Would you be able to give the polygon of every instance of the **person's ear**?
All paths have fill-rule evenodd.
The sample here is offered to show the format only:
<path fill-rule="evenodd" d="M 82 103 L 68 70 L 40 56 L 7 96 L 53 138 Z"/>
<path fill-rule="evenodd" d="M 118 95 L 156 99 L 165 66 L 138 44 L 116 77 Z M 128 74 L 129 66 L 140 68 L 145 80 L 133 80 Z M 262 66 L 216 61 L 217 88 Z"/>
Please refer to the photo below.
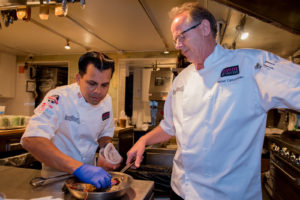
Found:
<path fill-rule="evenodd" d="M 76 82 L 79 84 L 81 76 L 78 72 L 76 75 Z"/>
<path fill-rule="evenodd" d="M 202 34 L 205 36 L 209 36 L 211 34 L 211 30 L 210 23 L 207 19 L 203 19 L 201 25 L 200 25 L 202 29 Z"/>

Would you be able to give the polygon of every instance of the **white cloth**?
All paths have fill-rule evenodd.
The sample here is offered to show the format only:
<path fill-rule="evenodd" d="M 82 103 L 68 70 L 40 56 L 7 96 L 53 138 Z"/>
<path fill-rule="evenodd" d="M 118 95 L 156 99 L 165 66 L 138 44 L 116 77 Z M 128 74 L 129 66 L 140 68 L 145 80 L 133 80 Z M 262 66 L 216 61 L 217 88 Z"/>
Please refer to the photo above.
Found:
<path fill-rule="evenodd" d="M 86 102 L 81 94 L 79 86 L 75 83 L 70 85 L 59 87 L 49 92 L 45 97 L 40 105 L 35 109 L 35 113 L 31 119 L 22 138 L 27 137 L 45 137 L 52 141 L 57 148 L 69 156 L 77 160 L 86 164 L 93 164 L 95 155 L 98 145 L 98 139 L 104 136 L 113 137 L 114 131 L 114 123 L 112 109 L 112 101 L 110 96 L 108 94 L 98 105 L 92 105 Z M 41 172 L 45 175 L 47 171 L 52 171 L 49 169 Z M 47 166 L 43 166 L 43 170 L 47 169 Z"/>
<path fill-rule="evenodd" d="M 205 60 L 204 69 L 197 71 L 194 65 L 189 66 L 176 77 L 166 100 L 164 110 L 164 119 L 160 124 L 161 128 L 171 135 L 175 135 L 178 144 L 178 148 L 174 158 L 171 185 L 173 190 L 184 199 L 223 200 L 261 200 L 260 166 L 261 154 L 266 124 L 267 111 L 272 108 L 290 108 L 300 111 L 300 66 L 292 63 L 265 51 L 251 49 L 231 50 L 224 49 L 218 44 L 213 53 Z"/>

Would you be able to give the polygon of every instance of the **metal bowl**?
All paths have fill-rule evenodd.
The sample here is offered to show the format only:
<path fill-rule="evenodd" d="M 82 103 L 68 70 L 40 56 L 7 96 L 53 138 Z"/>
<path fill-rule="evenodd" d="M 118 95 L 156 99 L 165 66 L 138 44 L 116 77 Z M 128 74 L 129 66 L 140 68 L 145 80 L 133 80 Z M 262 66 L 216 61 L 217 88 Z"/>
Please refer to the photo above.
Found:
<path fill-rule="evenodd" d="M 91 199 L 104 200 L 117 199 L 125 195 L 130 188 L 133 181 L 133 179 L 131 176 L 124 173 L 118 172 L 109 172 L 113 180 L 113 178 L 117 178 L 121 180 L 119 184 L 115 186 L 112 187 L 109 191 L 105 192 L 88 192 L 75 189 L 69 186 L 71 186 L 75 183 L 81 183 L 75 178 L 71 178 L 67 179 L 64 185 L 70 193 L 73 196 L 78 199 Z"/>

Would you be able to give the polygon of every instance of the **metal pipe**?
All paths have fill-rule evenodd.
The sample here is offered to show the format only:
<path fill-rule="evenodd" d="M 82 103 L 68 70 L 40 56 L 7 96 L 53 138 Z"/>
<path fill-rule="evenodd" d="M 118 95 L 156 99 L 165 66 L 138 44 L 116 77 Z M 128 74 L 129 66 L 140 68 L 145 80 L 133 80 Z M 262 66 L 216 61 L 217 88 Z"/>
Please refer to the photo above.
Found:
<path fill-rule="evenodd" d="M 220 43 L 221 45 L 224 38 L 228 25 L 231 19 L 232 13 L 232 9 L 230 8 L 226 18 L 225 26 L 223 32 L 220 37 Z"/>
<path fill-rule="evenodd" d="M 68 40 L 73 43 L 78 45 L 86 49 L 90 49 L 89 48 L 80 43 L 68 38 L 68 37 L 65 36 L 50 28 L 40 23 L 33 19 L 32 19 L 29 21 L 36 25 L 40 27 L 45 29 L 46 30 L 51 32 L 61 37 L 66 40 Z"/>
<path fill-rule="evenodd" d="M 105 43 L 106 44 L 112 47 L 118 51 L 118 52 L 122 52 L 124 51 L 120 49 L 114 45 L 108 42 L 96 34 L 86 27 L 81 24 L 76 20 L 70 16 L 68 15 L 65 17 L 83 29 L 89 33 L 94 36 L 98 39 Z"/>

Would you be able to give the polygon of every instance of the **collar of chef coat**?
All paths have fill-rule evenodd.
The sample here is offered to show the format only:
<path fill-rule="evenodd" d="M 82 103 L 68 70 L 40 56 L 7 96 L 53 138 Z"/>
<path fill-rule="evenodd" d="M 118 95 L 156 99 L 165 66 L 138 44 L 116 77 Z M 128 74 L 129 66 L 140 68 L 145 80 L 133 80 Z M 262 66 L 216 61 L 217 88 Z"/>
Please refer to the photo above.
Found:
<path fill-rule="evenodd" d="M 210 69 L 211 67 L 215 66 L 215 62 L 216 64 L 224 54 L 225 55 L 226 52 L 224 48 L 218 44 L 217 44 L 214 49 L 214 50 L 206 59 L 204 63 L 204 67 L 203 72 L 205 72 L 205 71 Z"/>
<path fill-rule="evenodd" d="M 221 58 L 225 55 L 227 51 L 223 47 L 218 44 L 217 44 L 214 49 L 214 50 L 206 59 L 204 63 L 204 68 L 199 70 L 196 69 L 196 66 L 194 66 L 193 73 L 195 76 L 199 76 L 199 74 L 202 78 L 201 79 L 206 83 L 204 84 L 208 87 L 212 87 L 217 81 L 219 79 L 220 67 L 218 67 L 222 65 L 222 60 Z"/>

